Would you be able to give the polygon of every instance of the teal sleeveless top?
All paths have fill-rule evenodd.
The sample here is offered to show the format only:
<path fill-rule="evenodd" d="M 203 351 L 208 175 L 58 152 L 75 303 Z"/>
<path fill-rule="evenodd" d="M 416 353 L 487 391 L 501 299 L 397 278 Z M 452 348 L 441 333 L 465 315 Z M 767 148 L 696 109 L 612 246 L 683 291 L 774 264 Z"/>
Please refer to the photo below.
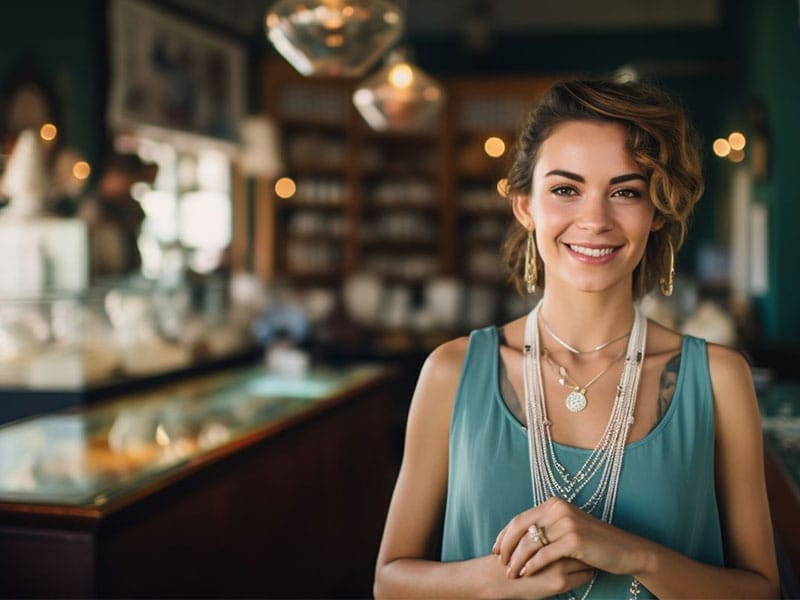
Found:
<path fill-rule="evenodd" d="M 627 445 L 621 471 L 613 525 L 665 546 L 700 562 L 722 567 L 724 561 L 721 528 L 715 492 L 714 429 L 713 401 L 705 341 L 684 335 L 679 372 L 672 401 L 661 421 L 642 439 Z M 499 363 L 498 330 L 493 326 L 472 332 L 457 391 L 450 428 L 448 484 L 441 561 L 457 561 L 488 555 L 498 534 L 511 518 L 532 507 L 532 497 L 527 432 L 506 405 L 501 395 L 498 377 Z M 628 598 L 631 577 L 600 572 L 589 598 Z M 574 474 L 587 458 L 590 450 L 554 443 L 557 459 Z M 653 598 L 643 585 L 639 598 Z M 580 597 L 583 587 L 575 592 Z"/>

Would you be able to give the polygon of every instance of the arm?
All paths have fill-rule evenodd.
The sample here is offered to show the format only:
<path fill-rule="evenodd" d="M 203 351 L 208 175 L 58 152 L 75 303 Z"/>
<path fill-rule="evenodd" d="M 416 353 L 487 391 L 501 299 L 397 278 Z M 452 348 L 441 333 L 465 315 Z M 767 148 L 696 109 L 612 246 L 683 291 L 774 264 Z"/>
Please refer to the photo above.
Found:
<path fill-rule="evenodd" d="M 576 558 L 600 569 L 615 573 L 633 575 L 657 597 L 761 598 L 778 597 L 778 576 L 764 478 L 760 418 L 748 365 L 739 354 L 720 346 L 709 346 L 709 358 L 715 405 L 716 442 L 716 485 L 725 542 L 727 569 L 698 562 L 658 544 L 623 531 L 589 516 L 564 501 L 554 499 L 515 518 L 499 535 L 495 550 L 517 576 L 524 566 L 526 575 L 534 572 L 551 561 L 564 556 Z M 543 548 L 529 539 L 526 528 L 531 523 L 545 525 L 550 544 Z"/>
<path fill-rule="evenodd" d="M 431 539 L 439 529 L 447 491 L 449 430 L 456 390 L 467 345 L 467 339 L 459 339 L 442 346 L 432 353 L 423 367 L 410 409 L 403 462 L 391 503 L 376 567 L 374 593 L 377 598 L 390 597 L 412 598 L 417 597 L 542 597 L 566 590 L 586 582 L 592 576 L 572 561 L 558 561 L 542 572 L 540 577 L 512 581 L 507 578 L 507 567 L 491 555 L 460 562 L 443 563 L 428 555 Z"/>
<path fill-rule="evenodd" d="M 694 596 L 738 598 L 779 597 L 779 583 L 763 465 L 763 444 L 760 415 L 748 364 L 740 354 L 721 346 L 709 345 L 709 363 L 714 397 L 716 440 L 716 486 L 728 568 L 724 569 L 701 564 L 673 552 L 656 548 L 652 550 L 648 568 L 641 575 L 641 582 L 659 596 Z"/>

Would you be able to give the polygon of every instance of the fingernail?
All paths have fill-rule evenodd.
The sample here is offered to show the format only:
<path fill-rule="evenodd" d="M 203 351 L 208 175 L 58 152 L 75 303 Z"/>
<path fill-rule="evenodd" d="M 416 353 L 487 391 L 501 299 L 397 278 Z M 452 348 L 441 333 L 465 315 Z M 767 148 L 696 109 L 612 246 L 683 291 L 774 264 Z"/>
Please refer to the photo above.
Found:
<path fill-rule="evenodd" d="M 506 573 L 506 577 L 508 578 L 512 578 L 511 570 L 512 569 L 508 568 Z"/>
<path fill-rule="evenodd" d="M 520 577 L 524 576 L 525 572 L 526 572 L 526 568 L 524 566 L 520 571 L 519 575 Z"/>

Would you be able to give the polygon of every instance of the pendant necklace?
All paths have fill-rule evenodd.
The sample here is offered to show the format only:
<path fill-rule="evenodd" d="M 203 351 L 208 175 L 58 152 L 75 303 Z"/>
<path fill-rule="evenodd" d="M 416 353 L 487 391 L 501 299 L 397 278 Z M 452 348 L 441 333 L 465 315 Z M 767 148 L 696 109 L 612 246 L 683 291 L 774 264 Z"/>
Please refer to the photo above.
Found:
<path fill-rule="evenodd" d="M 569 376 L 565 367 L 556 363 L 547 349 L 543 349 L 542 354 L 544 358 L 551 366 L 558 377 L 558 383 L 563 386 L 572 388 L 565 400 L 566 407 L 572 412 L 580 412 L 585 409 L 588 403 L 587 394 L 587 389 L 604 375 L 620 360 L 625 353 L 625 348 L 614 356 L 609 364 L 586 384 L 582 386 L 573 381 Z"/>
<path fill-rule="evenodd" d="M 537 506 L 553 496 L 565 499 L 584 511 L 608 523 L 612 522 L 628 434 L 632 424 L 645 349 L 647 322 L 638 307 L 635 307 L 635 318 L 626 349 L 624 366 L 607 425 L 601 437 L 577 472 L 571 474 L 558 459 L 550 433 L 551 423 L 547 415 L 541 371 L 541 352 L 538 326 L 541 301 L 528 315 L 526 324 L 523 359 L 523 375 L 533 504 Z M 637 579 L 633 577 L 629 590 L 630 599 L 638 598 L 640 585 Z M 597 578 L 596 570 L 593 578 L 580 595 L 581 600 L 587 599 Z M 584 501 L 578 502 L 578 494 L 585 490 Z M 571 591 L 568 597 L 574 600 L 575 596 Z"/>

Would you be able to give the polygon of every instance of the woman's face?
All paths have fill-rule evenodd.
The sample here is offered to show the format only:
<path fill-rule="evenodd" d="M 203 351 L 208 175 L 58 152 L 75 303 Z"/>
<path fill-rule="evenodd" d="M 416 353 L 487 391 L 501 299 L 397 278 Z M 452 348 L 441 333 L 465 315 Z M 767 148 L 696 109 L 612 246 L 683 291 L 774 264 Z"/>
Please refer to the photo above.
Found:
<path fill-rule="evenodd" d="M 531 198 L 517 198 L 514 204 L 516 216 L 524 226 L 535 227 L 538 250 L 544 263 L 548 290 L 561 287 L 588 292 L 601 292 L 622 285 L 631 291 L 633 271 L 643 256 L 649 233 L 661 226 L 650 198 L 646 176 L 625 147 L 625 128 L 621 124 L 583 121 L 570 121 L 557 126 L 540 147 L 533 173 Z"/>

